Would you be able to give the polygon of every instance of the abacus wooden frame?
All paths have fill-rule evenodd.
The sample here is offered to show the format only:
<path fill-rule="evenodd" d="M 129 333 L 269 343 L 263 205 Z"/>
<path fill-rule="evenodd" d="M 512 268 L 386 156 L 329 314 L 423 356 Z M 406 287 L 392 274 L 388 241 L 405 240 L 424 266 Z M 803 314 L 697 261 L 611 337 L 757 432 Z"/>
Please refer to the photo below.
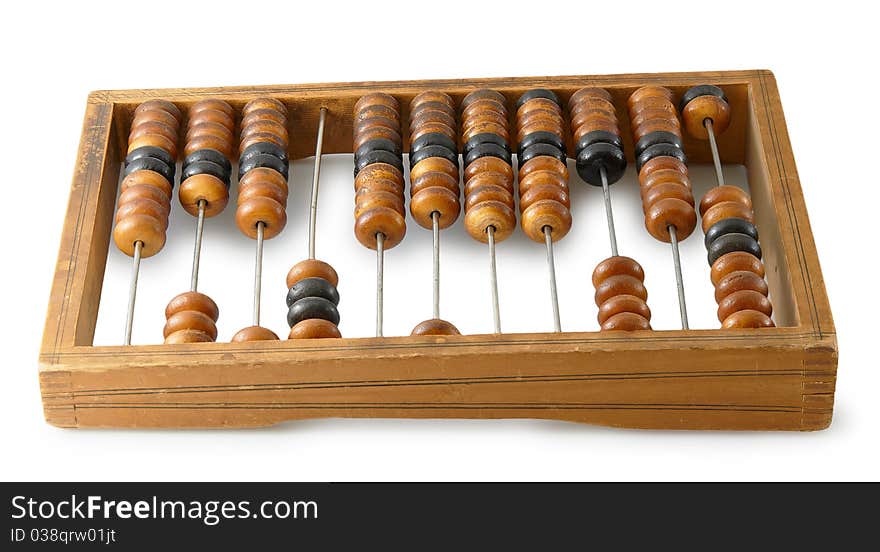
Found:
<path fill-rule="evenodd" d="M 826 428 L 831 422 L 837 363 L 835 331 L 775 81 L 769 70 L 744 71 L 294 85 L 253 87 L 106 91 L 90 93 L 39 360 L 39 378 L 46 420 L 59 427 L 246 427 L 311 417 L 544 418 L 632 428 L 810 430 Z M 640 85 L 661 83 L 679 95 L 688 87 L 702 82 L 723 86 L 734 108 L 731 128 L 719 138 L 723 160 L 747 166 L 778 328 L 740 331 L 706 330 L 617 333 L 551 333 L 426 337 L 348 338 L 329 340 L 134 346 L 92 346 L 111 232 L 119 172 L 133 109 L 144 100 L 162 97 L 184 107 L 204 97 L 222 98 L 239 107 L 256 96 L 274 96 L 290 106 L 292 125 L 291 157 L 311 156 L 319 107 L 329 107 L 325 153 L 351 152 L 352 106 L 358 97 L 373 90 L 394 94 L 404 107 L 415 94 L 426 89 L 444 90 L 459 100 L 471 89 L 491 86 L 511 98 L 536 85 L 552 89 L 565 98 L 584 85 L 602 86 L 613 93 L 623 127 L 627 125 L 625 98 Z M 707 144 L 686 139 L 685 148 L 692 160 L 708 162 Z"/>

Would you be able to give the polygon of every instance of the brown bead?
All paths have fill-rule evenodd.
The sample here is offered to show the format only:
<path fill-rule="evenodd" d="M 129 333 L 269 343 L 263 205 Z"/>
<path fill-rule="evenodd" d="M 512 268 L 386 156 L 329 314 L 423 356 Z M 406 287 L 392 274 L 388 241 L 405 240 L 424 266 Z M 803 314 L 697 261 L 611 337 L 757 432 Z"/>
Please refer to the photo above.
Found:
<path fill-rule="evenodd" d="M 601 119 L 590 122 L 590 124 L 585 124 L 575 128 L 573 135 L 574 140 L 576 144 L 586 133 L 593 131 L 602 130 L 614 134 L 619 134 L 619 129 L 616 122 L 606 119 Z"/>
<path fill-rule="evenodd" d="M 305 278 L 310 278 L 314 277 L 321 278 L 327 281 L 335 288 L 338 284 L 338 276 L 334 268 L 327 263 L 316 259 L 308 259 L 296 263 L 289 271 L 286 278 L 286 285 L 289 288 Z"/>
<path fill-rule="evenodd" d="M 290 329 L 288 339 L 310 339 L 333 338 L 338 338 L 342 337 L 340 332 L 337 326 L 329 321 L 321 319 L 307 319 L 299 322 Z"/>
<path fill-rule="evenodd" d="M 631 123 L 634 127 L 642 125 L 649 121 L 656 120 L 671 120 L 676 119 L 676 111 L 672 104 L 666 104 L 656 107 L 649 107 L 641 109 L 637 112 L 635 112 L 631 118 Z"/>
<path fill-rule="evenodd" d="M 149 100 L 142 103 L 135 109 L 135 115 L 137 115 L 155 110 L 159 110 L 164 111 L 170 114 L 179 122 L 181 119 L 181 111 L 176 105 L 168 101 L 156 99 L 158 100 Z"/>
<path fill-rule="evenodd" d="M 519 167 L 519 178 L 522 179 L 535 172 L 547 170 L 559 174 L 567 182 L 569 178 L 568 166 L 555 157 L 542 155 L 534 157 Z"/>
<path fill-rule="evenodd" d="M 170 203 L 163 190 L 151 185 L 143 184 L 133 184 L 135 185 L 126 186 L 119 196 L 118 203 L 121 205 L 139 199 L 149 199 L 165 207 L 165 214 L 166 218 L 170 207 Z"/>
<path fill-rule="evenodd" d="M 763 313 L 768 316 L 772 316 L 772 306 L 768 298 L 764 295 L 756 291 L 750 290 L 740 290 L 727 295 L 719 304 L 718 309 L 718 320 L 722 322 L 733 313 L 744 310 L 755 310 Z"/>
<path fill-rule="evenodd" d="M 204 121 L 196 125 L 189 125 L 185 136 L 187 140 L 203 135 L 208 135 L 216 137 L 231 144 L 234 138 L 232 131 L 224 124 L 218 122 L 208 121 Z"/>
<path fill-rule="evenodd" d="M 568 190 L 568 182 L 562 175 L 557 172 L 548 170 L 541 170 L 532 172 L 519 179 L 519 190 L 520 198 L 531 187 L 538 184 L 552 184 L 567 192 Z"/>
<path fill-rule="evenodd" d="M 584 87 L 574 92 L 567 103 L 570 108 L 582 101 L 595 98 L 604 100 L 610 102 L 612 99 L 611 95 L 604 89 L 596 87 Z"/>
<path fill-rule="evenodd" d="M 386 127 L 376 127 L 355 135 L 353 145 L 355 151 L 368 141 L 381 138 L 389 140 L 396 144 L 400 145 L 403 142 L 399 131 L 394 129 L 390 129 Z"/>
<path fill-rule="evenodd" d="M 631 258 L 623 256 L 612 256 L 599 263 L 595 268 L 592 275 L 592 282 L 594 287 L 598 287 L 601 283 L 612 276 L 623 275 L 631 276 L 643 283 L 645 275 L 643 269 L 639 263 Z"/>
<path fill-rule="evenodd" d="M 510 136 L 507 128 L 492 121 L 487 121 L 485 122 L 478 122 L 468 127 L 462 134 L 462 138 L 461 142 L 465 143 L 473 137 L 479 134 L 489 133 L 498 135 L 500 137 L 506 142 L 510 142 Z"/>
<path fill-rule="evenodd" d="M 388 107 L 399 113 L 399 103 L 395 98 L 387 94 L 378 92 L 376 93 L 370 93 L 363 96 L 357 101 L 354 107 L 354 112 L 357 113 L 366 107 L 372 105 L 383 105 Z"/>
<path fill-rule="evenodd" d="M 514 173 L 510 164 L 499 158 L 492 156 L 487 156 L 479 158 L 471 163 L 465 168 L 464 177 L 466 182 L 470 181 L 475 175 L 486 172 L 496 172 L 504 175 L 506 180 L 513 183 Z"/>
<path fill-rule="evenodd" d="M 449 335 L 460 335 L 459 331 L 454 325 L 447 321 L 439 319 L 430 319 L 419 323 L 412 330 L 411 335 L 415 336 L 420 335 L 440 336 Z"/>
<path fill-rule="evenodd" d="M 455 110 L 455 102 L 448 94 L 438 91 L 426 91 L 419 94 L 412 99 L 410 103 L 410 109 L 413 110 L 417 109 L 422 104 L 428 102 L 439 102 L 445 104 L 451 110 Z"/>
<path fill-rule="evenodd" d="M 436 186 L 423 189 L 413 196 L 410 201 L 410 212 L 417 223 L 424 228 L 433 229 L 433 213 L 437 212 L 439 216 L 438 223 L 440 229 L 445 229 L 452 225 L 459 216 L 461 206 L 458 195 L 443 187 Z"/>
<path fill-rule="evenodd" d="M 426 174 L 438 172 L 446 174 L 458 181 L 458 166 L 448 159 L 440 157 L 429 157 L 422 160 L 410 169 L 410 180 L 414 181 L 419 179 Z"/>
<path fill-rule="evenodd" d="M 460 192 L 459 187 L 459 180 L 446 173 L 435 171 L 431 172 L 422 173 L 420 177 L 414 180 L 411 179 L 410 194 L 412 196 L 427 188 L 437 186 L 446 188 L 457 196 Z"/>
<path fill-rule="evenodd" d="M 722 328 L 726 329 L 747 328 L 764 328 L 775 327 L 775 325 L 770 317 L 762 312 L 755 310 L 741 310 L 729 315 L 722 323 Z"/>
<path fill-rule="evenodd" d="M 228 190 L 223 181 L 213 175 L 202 173 L 190 177 L 181 183 L 179 191 L 179 200 L 184 209 L 193 216 L 198 216 L 200 200 L 205 202 L 204 217 L 212 217 L 222 212 L 228 203 Z"/>
<path fill-rule="evenodd" d="M 166 337 L 172 333 L 182 330 L 194 330 L 203 332 L 209 335 L 213 341 L 216 339 L 217 333 L 215 322 L 207 315 L 201 312 L 192 310 L 187 310 L 174 313 L 168 318 L 163 330 L 163 336 Z"/>
<path fill-rule="evenodd" d="M 694 208 L 688 203 L 679 199 L 667 198 L 658 201 L 650 206 L 645 216 L 645 225 L 650 234 L 656 239 L 667 243 L 671 241 L 668 228 L 673 225 L 676 229 L 676 236 L 678 240 L 684 240 L 692 233 L 696 225 L 696 214 Z"/>
<path fill-rule="evenodd" d="M 467 231 L 471 237 L 484 243 L 488 243 L 488 237 L 487 230 L 491 225 L 494 229 L 494 238 L 497 244 L 511 236 L 516 225 L 516 218 L 514 209 L 504 202 L 490 200 L 481 202 L 466 211 L 464 222 Z"/>
<path fill-rule="evenodd" d="M 134 256 L 135 243 L 139 241 L 143 244 L 141 250 L 141 257 L 146 258 L 158 253 L 164 245 L 166 240 L 165 229 L 166 222 L 143 214 L 134 214 L 119 221 L 114 228 L 113 233 L 114 242 L 121 251 L 129 256 Z"/>
<path fill-rule="evenodd" d="M 713 95 L 703 95 L 695 98 L 686 104 L 682 112 L 682 119 L 689 134 L 699 139 L 708 140 L 708 132 L 704 122 L 708 119 L 712 120 L 713 130 L 716 136 L 721 134 L 729 127 L 730 117 L 730 105 L 723 99 Z"/>
<path fill-rule="evenodd" d="M 687 187 L 671 182 L 666 182 L 655 185 L 646 191 L 642 191 L 641 195 L 643 204 L 646 208 L 665 198 L 672 198 L 684 201 L 693 207 L 695 201 L 691 192 Z"/>
<path fill-rule="evenodd" d="M 174 297 L 167 305 L 165 311 L 165 317 L 169 318 L 177 313 L 185 311 L 195 311 L 203 313 L 216 323 L 219 317 L 219 309 L 215 302 L 208 296 L 200 292 L 188 291 L 180 294 Z"/>
<path fill-rule="evenodd" d="M 148 170 L 138 170 L 127 175 L 123 180 L 120 186 L 120 191 L 123 192 L 129 187 L 137 185 L 146 185 L 153 186 L 161 190 L 166 197 L 165 203 L 169 203 L 172 196 L 173 190 L 171 184 L 159 173 Z"/>
<path fill-rule="evenodd" d="M 252 99 L 242 108 L 242 115 L 245 116 L 256 110 L 268 109 L 277 111 L 287 116 L 288 111 L 284 103 L 277 99 L 266 97 Z"/>
<path fill-rule="evenodd" d="M 517 109 L 517 118 L 523 117 L 536 110 L 545 110 L 556 113 L 561 115 L 561 109 L 558 104 L 552 100 L 545 98 L 534 98 L 524 103 Z"/>
<path fill-rule="evenodd" d="M 504 106 L 507 100 L 505 96 L 499 92 L 489 89 L 479 89 L 474 91 L 473 91 L 466 95 L 462 102 L 462 108 L 466 108 L 475 102 L 481 100 L 493 100 Z"/>
<path fill-rule="evenodd" d="M 639 181 L 641 185 L 645 184 L 648 178 L 656 172 L 667 169 L 672 169 L 677 171 L 686 176 L 688 175 L 688 170 L 686 164 L 676 158 L 668 156 L 660 156 L 652 159 L 645 163 L 639 173 Z"/>
<path fill-rule="evenodd" d="M 715 223 L 728 218 L 740 218 L 754 223 L 754 215 L 751 209 L 738 202 L 728 201 L 722 201 L 709 208 L 702 217 L 702 228 L 704 233 L 708 231 Z"/>
<path fill-rule="evenodd" d="M 249 326 L 238 331 L 232 338 L 230 342 L 236 343 L 256 341 L 279 340 L 279 337 L 275 333 L 268 329 L 260 326 Z"/>
<path fill-rule="evenodd" d="M 385 128 L 399 132 L 400 130 L 400 124 L 398 120 L 383 116 L 376 115 L 355 122 L 354 129 L 355 136 L 362 134 L 374 128 Z"/>
<path fill-rule="evenodd" d="M 234 117 L 230 116 L 219 110 L 211 109 L 206 109 L 194 114 L 190 115 L 188 123 L 188 134 L 192 133 L 193 129 L 198 127 L 203 124 L 220 125 L 230 132 L 234 132 L 235 128 L 235 121 Z"/>
<path fill-rule="evenodd" d="M 273 143 L 286 150 L 288 147 L 288 143 L 279 136 L 277 134 L 265 132 L 257 133 L 250 134 L 247 138 L 243 138 L 240 142 L 239 148 L 239 152 L 242 153 L 249 147 L 258 143 Z"/>
<path fill-rule="evenodd" d="M 549 227 L 552 241 L 557 241 L 565 236 L 571 228 L 572 220 L 570 210 L 563 205 L 553 200 L 540 200 L 530 205 L 521 215 L 521 226 L 528 237 L 534 241 L 540 243 L 545 243 L 544 227 Z"/>
<path fill-rule="evenodd" d="M 400 119 L 400 115 L 397 111 L 387 106 L 379 104 L 373 104 L 368 106 L 367 106 L 356 112 L 354 120 L 356 124 L 368 119 L 376 117 L 381 117 L 389 119 L 397 123 L 399 127 Z"/>
<path fill-rule="evenodd" d="M 710 278 L 714 286 L 718 286 L 723 279 L 729 274 L 740 271 L 746 271 L 751 272 L 763 279 L 765 275 L 765 270 L 763 264 L 760 259 L 749 253 L 745 252 L 732 252 L 719 257 L 713 264 L 711 268 Z"/>
<path fill-rule="evenodd" d="M 692 187 L 688 175 L 675 169 L 666 168 L 652 170 L 646 173 L 644 178 L 640 179 L 640 187 L 643 191 L 661 183 L 671 182 L 687 188 L 689 191 Z"/>
<path fill-rule="evenodd" d="M 643 124 L 634 129 L 634 133 L 636 140 L 640 139 L 649 134 L 655 132 L 667 132 L 680 137 L 681 135 L 681 131 L 680 126 L 677 120 L 666 120 L 654 119 Z"/>
<path fill-rule="evenodd" d="M 475 125 L 486 122 L 494 122 L 503 127 L 507 128 L 508 122 L 506 114 L 496 111 L 483 111 L 477 116 L 472 116 L 462 121 L 462 131 L 468 131 Z"/>
<path fill-rule="evenodd" d="M 617 119 L 613 112 L 609 112 L 596 110 L 584 111 L 572 118 L 571 125 L 574 130 L 584 126 L 593 127 L 599 124 L 617 127 Z"/>
<path fill-rule="evenodd" d="M 267 119 L 252 121 L 250 124 L 242 129 L 240 138 L 242 142 L 255 135 L 271 134 L 278 137 L 282 146 L 287 146 L 289 139 L 287 128 L 273 120 Z"/>
<path fill-rule="evenodd" d="M 705 194 L 700 202 L 700 212 L 701 216 L 705 215 L 706 211 L 715 205 L 724 202 L 734 202 L 739 203 L 749 209 L 752 209 L 752 202 L 748 193 L 738 187 L 730 185 L 716 186 L 712 188 Z"/>
<path fill-rule="evenodd" d="M 610 318 L 621 313 L 627 312 L 636 314 L 649 321 L 651 317 L 651 312 L 645 300 L 637 296 L 624 294 L 612 296 L 599 305 L 598 321 L 601 326 Z"/>
<path fill-rule="evenodd" d="M 518 130 L 518 135 L 520 140 L 532 133 L 539 132 L 546 132 L 554 134 L 558 136 L 563 136 L 564 132 L 563 127 L 558 123 L 554 121 L 544 120 L 535 120 L 530 122 Z"/>
<path fill-rule="evenodd" d="M 165 337 L 164 342 L 166 344 L 183 344 L 192 343 L 215 342 L 208 333 L 197 330 L 184 329 L 176 331 Z"/>
<path fill-rule="evenodd" d="M 628 312 L 622 312 L 612 316 L 601 324 L 601 331 L 612 331 L 616 330 L 623 331 L 650 330 L 651 328 L 650 323 L 648 319 L 636 313 Z"/>
<path fill-rule="evenodd" d="M 156 219 L 162 222 L 167 231 L 169 210 L 167 206 L 158 203 L 150 199 L 144 198 L 136 198 L 123 203 L 119 203 L 115 218 L 116 223 L 128 217 L 135 215 L 145 215 Z"/>
<path fill-rule="evenodd" d="M 426 124 L 437 123 L 445 124 L 454 130 L 456 126 L 456 121 L 453 115 L 446 112 L 434 109 L 430 109 L 426 110 L 422 110 L 417 116 L 413 118 L 410 124 L 410 130 L 412 131 Z"/>
<path fill-rule="evenodd" d="M 220 111 L 230 117 L 234 117 L 235 113 L 234 109 L 232 108 L 230 104 L 223 100 L 210 98 L 208 99 L 204 99 L 197 102 L 190 107 L 189 112 L 190 117 L 203 111 L 208 110 L 215 110 Z"/>
<path fill-rule="evenodd" d="M 134 114 L 131 124 L 131 128 L 136 127 L 146 122 L 157 121 L 164 123 L 173 128 L 179 128 L 179 121 L 170 113 L 163 110 L 153 110 Z"/>
<path fill-rule="evenodd" d="M 719 303 L 726 297 L 732 293 L 739 291 L 746 290 L 756 291 L 766 296 L 768 293 L 768 287 L 766 281 L 760 276 L 751 271 L 743 270 L 729 273 L 718 282 L 715 291 L 715 300 Z"/>
<path fill-rule="evenodd" d="M 402 184 L 404 181 L 403 173 L 396 167 L 392 165 L 384 163 L 373 163 L 360 170 L 355 179 L 356 183 L 368 181 L 374 178 L 385 178 Z M 417 178 L 417 175 L 413 177 L 411 172 L 411 178 Z M 443 159 L 450 165 L 450 161 Z M 423 165 L 420 162 L 418 166 Z M 430 158 L 433 159 L 441 159 L 439 158 Z M 359 186 L 356 184 L 356 188 Z"/>
<path fill-rule="evenodd" d="M 260 109 L 254 109 L 242 118 L 241 123 L 242 129 L 256 121 L 263 120 L 271 120 L 285 127 L 287 123 L 287 118 L 285 114 L 274 109 L 269 109 L 264 108 Z"/>
<path fill-rule="evenodd" d="M 377 208 L 389 208 L 401 213 L 405 213 L 404 200 L 399 195 L 387 192 L 369 192 L 363 193 L 362 191 L 356 194 L 356 201 L 354 213 L 356 218 L 366 211 Z"/>
<path fill-rule="evenodd" d="M 508 111 L 505 105 L 502 103 L 492 99 L 480 99 L 482 100 L 477 100 L 470 104 L 462 110 L 461 117 L 463 121 L 470 119 L 477 118 L 486 113 L 494 112 L 499 114 L 506 120 L 508 117 Z"/>
<path fill-rule="evenodd" d="M 378 208 L 363 213 L 355 220 L 355 234 L 359 242 L 367 248 L 375 250 L 377 246 L 376 237 L 378 233 L 382 233 L 385 237 L 383 244 L 385 250 L 392 248 L 401 242 L 406 232 L 406 225 L 404 216 L 395 210 L 387 208 Z"/>
<path fill-rule="evenodd" d="M 600 306 L 613 297 L 623 295 L 630 295 L 635 296 L 645 301 L 647 300 L 647 291 L 642 281 L 636 277 L 625 274 L 617 274 L 602 280 L 596 288 L 594 299 L 597 306 Z"/>
<path fill-rule="evenodd" d="M 465 205 L 465 209 L 468 210 L 481 203 L 487 201 L 495 201 L 502 202 L 512 209 L 514 206 L 514 201 L 513 196 L 510 191 L 500 186 L 494 185 L 485 185 L 473 188 L 466 196 Z"/>
<path fill-rule="evenodd" d="M 213 149 L 220 152 L 228 158 L 231 158 L 233 153 L 233 147 L 232 143 L 224 139 L 209 135 L 200 135 L 190 140 L 187 140 L 184 150 L 184 156 L 188 156 L 194 152 L 204 149 Z"/>
<path fill-rule="evenodd" d="M 173 142 L 177 142 L 178 138 L 178 131 L 177 127 L 173 127 L 159 121 L 146 121 L 132 128 L 129 135 L 129 141 L 145 136 L 156 134 L 166 137 Z"/>
<path fill-rule="evenodd" d="M 279 186 L 277 181 L 268 179 L 262 179 L 255 178 L 246 180 L 245 184 L 240 184 L 239 188 L 238 201 L 239 204 L 247 202 L 253 199 L 263 197 L 272 199 L 282 205 L 286 204 L 288 198 L 286 189 Z"/>
<path fill-rule="evenodd" d="M 551 200 L 559 202 L 570 210 L 571 204 L 567 190 L 560 187 L 556 184 L 550 183 L 536 183 L 528 188 L 520 197 L 520 209 L 524 210 L 538 201 L 545 200 Z"/>
<path fill-rule="evenodd" d="M 177 146 L 175 142 L 162 135 L 156 134 L 149 134 L 130 141 L 129 142 L 127 153 L 130 153 L 139 148 L 147 146 L 151 146 L 160 148 L 167 152 L 173 159 L 177 159 Z"/>
<path fill-rule="evenodd" d="M 244 174 L 239 180 L 239 194 L 242 188 L 246 188 L 255 183 L 266 181 L 281 189 L 286 197 L 288 190 L 288 185 L 286 180 L 282 174 L 273 169 L 265 167 L 257 167 Z"/>
<path fill-rule="evenodd" d="M 385 192 L 389 192 L 402 198 L 404 195 L 404 184 L 401 182 L 397 182 L 389 179 L 379 178 L 375 178 L 371 180 L 361 182 L 359 186 L 356 179 L 356 193 Z"/>
<path fill-rule="evenodd" d="M 257 239 L 257 223 L 262 223 L 264 227 L 263 234 L 263 239 L 270 239 L 278 235 L 283 229 L 286 224 L 286 211 L 284 206 L 273 199 L 266 197 L 253 197 L 244 202 L 239 202 L 235 216 L 236 223 L 240 231 L 247 236 L 253 239 Z"/>
<path fill-rule="evenodd" d="M 646 85 L 633 92 L 628 99 L 628 105 L 631 107 L 650 97 L 659 97 L 671 102 L 672 94 L 670 90 L 664 87 L 653 85 Z"/>

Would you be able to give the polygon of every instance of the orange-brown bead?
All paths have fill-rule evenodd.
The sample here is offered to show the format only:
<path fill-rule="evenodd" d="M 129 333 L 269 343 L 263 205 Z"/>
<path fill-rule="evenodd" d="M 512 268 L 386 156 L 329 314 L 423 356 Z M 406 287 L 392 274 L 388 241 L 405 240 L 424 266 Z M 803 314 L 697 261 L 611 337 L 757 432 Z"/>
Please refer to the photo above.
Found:
<path fill-rule="evenodd" d="M 299 322 L 290 329 L 288 339 L 311 339 L 334 338 L 340 338 L 341 334 L 337 326 L 329 321 L 321 319 L 307 319 Z"/>
<path fill-rule="evenodd" d="M 240 330 L 232 337 L 231 342 L 236 343 L 258 341 L 280 340 L 277 334 L 266 328 L 261 326 L 249 326 Z"/>
<path fill-rule="evenodd" d="M 447 321 L 439 319 L 430 319 L 419 323 L 412 330 L 411 335 L 415 336 L 420 335 L 440 336 L 453 335 L 460 335 L 460 331 L 451 323 Z"/>

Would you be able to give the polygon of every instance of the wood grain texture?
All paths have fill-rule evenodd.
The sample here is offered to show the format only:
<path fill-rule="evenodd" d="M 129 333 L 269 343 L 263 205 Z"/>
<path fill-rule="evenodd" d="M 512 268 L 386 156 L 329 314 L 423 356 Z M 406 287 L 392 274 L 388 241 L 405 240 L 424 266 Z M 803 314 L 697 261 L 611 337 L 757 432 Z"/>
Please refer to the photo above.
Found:
<path fill-rule="evenodd" d="M 802 430 L 823 429 L 831 423 L 837 364 L 836 334 L 774 78 L 769 71 L 717 72 L 521 78 L 94 92 L 89 98 L 40 355 L 40 384 L 47 422 L 60 427 L 250 427 L 312 417 L 543 418 L 636 428 Z M 777 326 L 770 329 L 398 337 L 111 347 L 91 347 L 110 236 L 121 159 L 135 106 L 150 98 L 170 99 L 182 110 L 205 98 L 225 99 L 238 111 L 250 100 L 261 96 L 282 101 L 291 116 L 291 158 L 311 155 L 320 106 L 329 108 L 324 146 L 327 153 L 351 152 L 354 102 L 366 92 L 388 92 L 399 102 L 401 119 L 408 120 L 410 102 L 420 91 L 435 90 L 449 94 L 457 104 L 471 90 L 490 87 L 503 93 L 510 107 L 523 91 L 540 86 L 555 91 L 563 102 L 585 85 L 602 87 L 611 94 L 620 122 L 627 120 L 626 97 L 648 83 L 667 87 L 676 98 L 690 86 L 709 82 L 723 87 L 733 109 L 729 128 L 718 140 L 724 162 L 746 164 Z M 693 163 L 710 161 L 705 142 L 685 137 L 685 150 Z M 623 132 L 627 155 L 632 156 L 632 140 Z"/>

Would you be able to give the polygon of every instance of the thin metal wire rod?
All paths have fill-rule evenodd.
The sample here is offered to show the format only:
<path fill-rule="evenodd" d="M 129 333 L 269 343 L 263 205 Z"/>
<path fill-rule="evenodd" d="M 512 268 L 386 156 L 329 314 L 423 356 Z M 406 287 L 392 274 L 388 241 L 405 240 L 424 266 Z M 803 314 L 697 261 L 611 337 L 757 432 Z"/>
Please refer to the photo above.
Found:
<path fill-rule="evenodd" d="M 554 332 L 561 332 L 561 325 L 558 298 L 553 249 L 553 245 L 550 226 L 545 226 L 543 229 L 545 237 L 545 241 L 547 252 L 547 258 L 549 273 L 551 300 L 554 322 Z"/>
<path fill-rule="evenodd" d="M 681 263 L 678 241 L 675 227 L 671 225 L 668 228 L 672 250 L 679 304 L 682 328 L 686 330 L 689 329 L 687 310 L 685 296 Z"/>
<path fill-rule="evenodd" d="M 605 167 L 601 165 L 600 170 L 603 192 L 606 216 L 612 256 L 618 256 L 618 249 L 611 200 L 610 191 Z"/>
<path fill-rule="evenodd" d="M 206 200 L 202 199 L 198 201 L 198 215 L 192 265 L 191 280 L 191 286 L 190 291 L 197 292 L 200 260 L 200 256 L 205 218 Z"/>
<path fill-rule="evenodd" d="M 502 333 L 501 329 L 499 299 L 497 276 L 495 238 L 494 236 L 495 230 L 494 226 L 489 225 L 487 229 L 489 255 L 490 259 L 490 280 L 492 299 L 494 330 L 496 334 Z"/>
<path fill-rule="evenodd" d="M 712 119 L 708 118 L 704 120 L 704 126 L 706 127 L 709 139 L 715 169 L 717 185 L 720 186 L 724 186 L 724 180 L 719 152 L 717 146 L 713 125 Z"/>
<path fill-rule="evenodd" d="M 319 183 L 322 155 L 324 129 L 327 111 L 326 107 L 321 107 L 319 117 L 317 137 L 316 142 L 314 167 L 310 206 L 309 237 L 309 259 L 315 259 L 316 210 L 317 210 Z"/>
<path fill-rule="evenodd" d="M 261 281 L 262 279 L 262 269 L 264 222 L 257 222 L 256 252 L 255 259 L 254 282 L 253 315 L 253 326 L 260 326 Z"/>
<path fill-rule="evenodd" d="M 384 280 L 384 246 L 385 236 L 381 232 L 376 234 L 377 267 L 376 272 L 376 337 L 383 337 Z"/>
<path fill-rule="evenodd" d="M 140 240 L 134 243 L 134 250 L 132 270 L 130 281 L 129 296 L 125 327 L 124 345 L 130 345 L 133 325 L 133 317 L 136 298 L 139 269 L 143 244 Z"/>
<path fill-rule="evenodd" d="M 439 212 L 435 211 L 431 214 L 432 218 L 433 238 L 433 318 L 440 319 L 439 309 L 440 299 L 440 253 Z"/>

